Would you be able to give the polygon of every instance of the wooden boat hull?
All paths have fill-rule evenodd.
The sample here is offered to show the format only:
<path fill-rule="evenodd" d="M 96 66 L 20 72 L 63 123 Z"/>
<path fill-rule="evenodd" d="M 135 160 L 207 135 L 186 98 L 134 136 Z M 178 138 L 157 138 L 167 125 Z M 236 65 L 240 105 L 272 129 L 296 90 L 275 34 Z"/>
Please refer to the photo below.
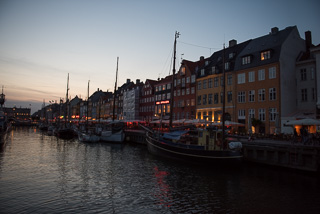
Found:
<path fill-rule="evenodd" d="M 195 163 L 211 163 L 215 162 L 220 163 L 237 162 L 241 161 L 242 157 L 241 151 L 227 150 L 204 150 L 192 149 L 185 147 L 179 147 L 167 144 L 149 136 L 147 136 L 147 143 L 148 149 L 151 154 L 167 158 L 190 162 Z"/>

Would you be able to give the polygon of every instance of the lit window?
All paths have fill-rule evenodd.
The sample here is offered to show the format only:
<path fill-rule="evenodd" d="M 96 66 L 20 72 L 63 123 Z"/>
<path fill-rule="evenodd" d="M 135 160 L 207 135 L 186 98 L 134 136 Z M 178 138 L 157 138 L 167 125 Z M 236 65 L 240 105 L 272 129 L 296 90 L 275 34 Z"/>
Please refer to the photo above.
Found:
<path fill-rule="evenodd" d="M 265 51 L 261 52 L 261 61 L 265 60 L 270 59 L 271 55 L 271 51 L 269 50 L 267 51 Z"/>

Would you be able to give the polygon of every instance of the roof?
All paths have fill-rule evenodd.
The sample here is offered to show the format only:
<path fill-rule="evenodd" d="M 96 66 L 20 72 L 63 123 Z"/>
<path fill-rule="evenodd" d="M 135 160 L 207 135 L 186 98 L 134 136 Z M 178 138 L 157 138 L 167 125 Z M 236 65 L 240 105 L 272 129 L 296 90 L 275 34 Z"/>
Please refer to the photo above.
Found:
<path fill-rule="evenodd" d="M 248 45 L 251 40 L 249 40 L 232 46 L 213 53 L 208 59 L 207 59 L 203 61 L 208 62 L 201 66 L 197 73 L 197 77 L 203 77 L 208 75 L 213 74 L 212 68 L 215 67 L 215 73 L 222 73 L 223 71 L 223 60 L 225 63 L 229 62 L 229 69 L 225 71 L 227 72 L 235 70 L 235 62 L 242 50 Z M 202 71 L 200 70 L 204 69 L 205 73 L 203 76 L 200 71 Z"/>
<path fill-rule="evenodd" d="M 259 66 L 276 62 L 278 62 L 280 58 L 281 49 L 284 42 L 291 33 L 295 30 L 297 31 L 297 27 L 295 26 L 291 26 L 279 31 L 276 27 L 276 31 L 264 36 L 253 39 L 249 42 L 239 55 L 236 60 L 235 66 L 235 70 L 240 70 Z M 260 59 L 260 55 L 262 51 L 266 51 L 267 50 L 271 50 L 272 52 L 272 56 L 269 60 L 261 61 Z M 251 63 L 244 65 L 242 65 L 242 57 L 246 56 L 252 56 Z"/>

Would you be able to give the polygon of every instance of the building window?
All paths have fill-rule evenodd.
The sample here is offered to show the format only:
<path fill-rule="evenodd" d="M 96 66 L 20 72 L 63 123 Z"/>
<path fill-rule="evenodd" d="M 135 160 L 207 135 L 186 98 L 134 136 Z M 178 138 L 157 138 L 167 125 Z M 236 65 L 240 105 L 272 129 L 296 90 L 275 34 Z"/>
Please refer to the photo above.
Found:
<path fill-rule="evenodd" d="M 212 100 L 213 102 L 212 98 L 212 94 L 208 94 L 208 104 L 212 104 Z"/>
<path fill-rule="evenodd" d="M 251 71 L 250 73 L 249 71 L 249 82 L 254 82 L 255 80 L 255 71 Z"/>
<path fill-rule="evenodd" d="M 239 109 L 238 112 L 238 119 L 245 119 L 245 110 L 243 109 Z"/>
<path fill-rule="evenodd" d="M 195 87 L 191 87 L 191 94 L 195 94 Z"/>
<path fill-rule="evenodd" d="M 228 85 L 232 85 L 232 76 L 233 75 L 229 74 L 227 76 L 227 83 Z"/>
<path fill-rule="evenodd" d="M 190 83 L 190 77 L 186 77 L 186 83 Z"/>
<path fill-rule="evenodd" d="M 191 83 L 195 83 L 196 81 L 196 77 L 197 76 L 193 75 L 191 77 Z"/>
<path fill-rule="evenodd" d="M 215 77 L 214 80 L 214 87 L 218 87 L 219 83 L 219 81 L 218 77 Z"/>
<path fill-rule="evenodd" d="M 255 109 L 249 109 L 248 114 L 249 118 L 255 118 Z"/>
<path fill-rule="evenodd" d="M 265 51 L 261 52 L 261 61 L 263 61 L 271 58 L 271 51 L 269 50 L 267 51 Z"/>
<path fill-rule="evenodd" d="M 243 74 L 238 74 L 238 84 L 242 84 L 245 83 L 245 73 L 241 73 Z"/>
<path fill-rule="evenodd" d="M 168 83 L 167 85 L 167 89 L 171 89 L 171 83 Z"/>
<path fill-rule="evenodd" d="M 201 112 L 198 112 L 198 119 L 201 119 Z"/>
<path fill-rule="evenodd" d="M 180 96 L 181 92 L 179 88 L 177 91 L 177 96 Z"/>
<path fill-rule="evenodd" d="M 311 73 L 311 79 L 314 80 L 315 78 L 315 74 L 313 66 L 310 71 Z"/>
<path fill-rule="evenodd" d="M 186 81 L 186 79 L 184 77 L 180 80 L 182 80 L 182 87 L 185 87 Z"/>
<path fill-rule="evenodd" d="M 258 71 L 258 80 L 260 81 L 265 80 L 265 70 L 263 69 L 259 70 Z"/>
<path fill-rule="evenodd" d="M 232 102 L 232 91 L 228 91 L 227 94 L 227 101 L 228 103 Z"/>
<path fill-rule="evenodd" d="M 312 100 L 315 101 L 316 99 L 316 93 L 315 88 L 312 88 Z"/>
<path fill-rule="evenodd" d="M 301 89 L 301 100 L 302 102 L 306 102 L 307 100 L 307 89 Z"/>
<path fill-rule="evenodd" d="M 277 109 L 275 108 L 270 108 L 269 111 L 269 121 L 275 121 L 277 112 Z"/>
<path fill-rule="evenodd" d="M 181 89 L 181 95 L 184 96 L 185 94 L 185 89 Z"/>
<path fill-rule="evenodd" d="M 227 72 L 230 68 L 230 62 L 226 62 L 225 65 L 225 67 L 224 67 Z"/>
<path fill-rule="evenodd" d="M 276 77 L 276 67 L 273 67 L 269 68 L 269 79 L 275 79 Z"/>
<path fill-rule="evenodd" d="M 223 86 L 224 84 L 224 77 L 222 75 L 220 78 L 220 85 Z"/>
<path fill-rule="evenodd" d="M 190 106 L 190 100 L 186 100 L 186 106 Z"/>
<path fill-rule="evenodd" d="M 269 100 L 271 101 L 276 100 L 276 88 L 269 88 Z"/>
<path fill-rule="evenodd" d="M 255 90 L 250 90 L 249 93 L 249 102 L 254 102 L 255 100 Z"/>
<path fill-rule="evenodd" d="M 201 76 L 204 76 L 205 74 L 205 70 L 203 69 L 201 69 Z"/>
<path fill-rule="evenodd" d="M 189 95 L 190 93 L 190 88 L 186 88 L 186 95 Z"/>
<path fill-rule="evenodd" d="M 207 80 L 203 80 L 203 89 L 207 89 Z"/>
<path fill-rule="evenodd" d="M 195 99 L 191 99 L 191 106 L 195 106 Z"/>
<path fill-rule="evenodd" d="M 307 80 L 307 74 L 306 69 L 300 69 L 301 81 L 303 81 Z"/>
<path fill-rule="evenodd" d="M 162 90 L 166 90 L 166 85 L 163 85 L 162 88 Z"/>
<path fill-rule="evenodd" d="M 243 91 L 239 92 L 238 93 L 238 103 L 245 103 L 245 94 L 247 94 Z"/>
<path fill-rule="evenodd" d="M 201 90 L 201 81 L 198 81 L 198 86 L 197 90 Z"/>
<path fill-rule="evenodd" d="M 185 75 L 185 67 L 181 67 L 180 75 Z"/>
<path fill-rule="evenodd" d="M 246 57 L 242 57 L 242 65 L 250 64 L 251 62 L 251 56 L 244 56 Z"/>
<path fill-rule="evenodd" d="M 181 83 L 181 79 L 177 79 L 177 85 L 180 85 Z"/>
<path fill-rule="evenodd" d="M 207 94 L 203 95 L 203 105 L 206 105 L 207 103 L 207 95 L 205 95 Z"/>
<path fill-rule="evenodd" d="M 259 89 L 258 92 L 258 101 L 265 101 L 265 89 Z"/>
<path fill-rule="evenodd" d="M 218 93 L 215 93 L 214 96 L 214 104 L 218 104 Z"/>
<path fill-rule="evenodd" d="M 265 109 L 259 109 L 259 120 L 264 121 L 265 121 Z"/>
<path fill-rule="evenodd" d="M 171 93 L 167 93 L 167 99 L 170 99 L 171 97 Z"/>
<path fill-rule="evenodd" d="M 202 95 L 198 96 L 197 103 L 197 105 L 201 105 L 201 96 Z"/>
<path fill-rule="evenodd" d="M 212 68 L 212 74 L 215 74 L 216 72 L 216 67 L 214 65 Z"/>
<path fill-rule="evenodd" d="M 213 84 L 212 78 L 209 78 L 208 81 L 208 88 L 212 88 Z"/>

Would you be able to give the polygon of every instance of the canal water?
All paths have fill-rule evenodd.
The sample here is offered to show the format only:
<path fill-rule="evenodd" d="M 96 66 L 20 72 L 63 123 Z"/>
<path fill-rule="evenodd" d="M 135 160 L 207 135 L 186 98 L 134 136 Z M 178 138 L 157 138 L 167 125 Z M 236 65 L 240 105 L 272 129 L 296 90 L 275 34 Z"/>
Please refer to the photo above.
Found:
<path fill-rule="evenodd" d="M 104 143 L 87 144 L 78 142 L 78 140 L 65 141 L 52 136 L 48 136 L 33 128 L 15 128 L 4 140 L 0 153 L 0 213 L 167 213 L 320 213 L 320 180 L 318 175 L 267 167 L 244 164 L 235 168 L 191 166 L 183 163 L 174 162 L 153 156 L 148 153 L 146 146 L 133 144 L 120 145 Z"/>

